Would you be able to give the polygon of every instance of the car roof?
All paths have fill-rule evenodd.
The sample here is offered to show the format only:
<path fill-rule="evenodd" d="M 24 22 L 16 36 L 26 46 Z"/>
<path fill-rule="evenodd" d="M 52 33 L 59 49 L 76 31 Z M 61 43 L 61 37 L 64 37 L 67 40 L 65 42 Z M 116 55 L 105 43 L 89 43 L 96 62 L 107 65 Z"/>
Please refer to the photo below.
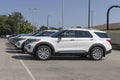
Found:
<path fill-rule="evenodd" d="M 43 30 L 46 31 L 57 32 L 59 30 Z"/>
<path fill-rule="evenodd" d="M 105 31 L 101 31 L 101 30 L 94 29 L 82 28 L 69 28 L 65 30 L 78 30 L 87 31 L 94 32 L 98 32 L 107 33 Z"/>

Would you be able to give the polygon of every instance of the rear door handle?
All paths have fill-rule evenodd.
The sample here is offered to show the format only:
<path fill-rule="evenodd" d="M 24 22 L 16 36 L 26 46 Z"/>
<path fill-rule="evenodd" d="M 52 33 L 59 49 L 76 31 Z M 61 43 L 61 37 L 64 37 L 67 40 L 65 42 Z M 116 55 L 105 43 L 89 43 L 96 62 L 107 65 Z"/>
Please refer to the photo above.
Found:
<path fill-rule="evenodd" d="M 76 41 L 73 39 L 69 40 L 72 41 Z"/>

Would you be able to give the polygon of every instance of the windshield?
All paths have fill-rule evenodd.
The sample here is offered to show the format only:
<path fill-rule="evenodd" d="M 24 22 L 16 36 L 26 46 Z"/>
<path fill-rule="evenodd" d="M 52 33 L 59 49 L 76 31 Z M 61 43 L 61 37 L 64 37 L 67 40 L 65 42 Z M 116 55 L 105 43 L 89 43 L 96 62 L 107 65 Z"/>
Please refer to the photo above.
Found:
<path fill-rule="evenodd" d="M 36 36 L 41 35 L 43 32 L 44 31 L 41 31 L 39 32 L 33 35 Z"/>
<path fill-rule="evenodd" d="M 15 37 L 18 37 L 25 36 L 23 35 L 25 34 L 20 34 Z"/>
<path fill-rule="evenodd" d="M 59 31 L 51 35 L 51 37 L 58 37 L 59 35 L 60 34 L 66 31 L 67 30 L 59 30 Z"/>
<path fill-rule="evenodd" d="M 25 34 L 24 36 L 32 36 L 34 34 L 31 33 L 27 33 L 29 34 Z"/>
<path fill-rule="evenodd" d="M 40 32 L 42 31 L 36 31 L 36 32 L 31 35 L 34 36 Z"/>
<path fill-rule="evenodd" d="M 35 35 L 36 37 L 39 36 L 52 36 L 50 35 L 56 32 L 54 31 L 42 31 Z"/>

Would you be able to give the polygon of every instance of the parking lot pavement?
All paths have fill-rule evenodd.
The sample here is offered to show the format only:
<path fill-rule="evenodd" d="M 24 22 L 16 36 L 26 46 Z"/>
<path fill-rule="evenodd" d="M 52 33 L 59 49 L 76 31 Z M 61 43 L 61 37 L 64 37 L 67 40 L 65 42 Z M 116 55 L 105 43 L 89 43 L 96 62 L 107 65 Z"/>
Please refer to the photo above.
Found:
<path fill-rule="evenodd" d="M 120 78 L 120 51 L 112 51 L 112 53 L 107 55 L 106 56 L 103 60 L 99 61 L 93 61 L 88 58 L 82 58 L 78 56 L 73 56 L 75 57 L 69 56 L 71 57 L 65 56 L 64 57 L 62 56 L 58 57 L 58 56 L 53 57 L 51 60 L 46 61 L 42 61 L 34 59 L 34 58 L 27 54 L 23 54 L 20 50 L 17 50 L 10 45 L 8 44 L 6 39 L 0 39 L 1 46 L 0 47 L 0 80 L 119 80 Z"/>

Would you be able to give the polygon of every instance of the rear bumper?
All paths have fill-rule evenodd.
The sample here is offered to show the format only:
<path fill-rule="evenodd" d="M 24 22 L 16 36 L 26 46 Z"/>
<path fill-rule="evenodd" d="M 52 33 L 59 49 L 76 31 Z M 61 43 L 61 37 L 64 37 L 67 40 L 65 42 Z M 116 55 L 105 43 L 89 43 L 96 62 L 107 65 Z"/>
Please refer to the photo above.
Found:
<path fill-rule="evenodd" d="M 106 54 L 108 54 L 112 52 L 112 49 L 111 49 L 107 51 L 106 50 Z"/>

